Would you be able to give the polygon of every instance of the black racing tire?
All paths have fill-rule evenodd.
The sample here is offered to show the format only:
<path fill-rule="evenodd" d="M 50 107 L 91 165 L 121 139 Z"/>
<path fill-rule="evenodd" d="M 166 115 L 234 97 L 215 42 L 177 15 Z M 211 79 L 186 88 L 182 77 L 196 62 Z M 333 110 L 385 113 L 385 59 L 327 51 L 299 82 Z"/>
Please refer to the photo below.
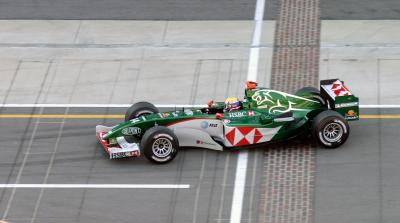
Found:
<path fill-rule="evenodd" d="M 317 115 L 314 119 L 312 125 L 312 135 L 315 140 L 321 145 L 326 148 L 331 149 L 336 148 L 340 146 L 345 143 L 350 133 L 350 129 L 348 123 L 338 112 L 331 110 L 326 110 Z"/>
<path fill-rule="evenodd" d="M 140 146 L 146 158 L 155 163 L 160 164 L 164 164 L 169 162 L 173 160 L 177 154 L 179 149 L 179 143 L 178 139 L 171 129 L 166 128 L 168 127 L 160 126 L 156 126 L 147 130 L 143 136 L 141 141 Z"/>
<path fill-rule="evenodd" d="M 296 91 L 295 95 L 301 96 L 300 95 L 311 93 L 314 94 L 318 94 L 319 96 L 320 92 L 319 89 L 318 89 L 314 87 L 304 87 Z"/>
<path fill-rule="evenodd" d="M 152 104 L 148 102 L 139 102 L 134 104 L 129 108 L 128 109 L 125 114 L 125 121 L 128 121 L 141 116 L 150 114 L 159 113 L 159 110 Z"/>
<path fill-rule="evenodd" d="M 326 105 L 326 101 L 324 100 L 320 94 L 320 93 L 319 89 L 312 87 L 304 87 L 296 91 L 295 95 L 298 96 L 302 97 L 310 94 L 312 95 L 311 99 L 313 99 L 317 101 L 322 105 L 324 106 Z"/>

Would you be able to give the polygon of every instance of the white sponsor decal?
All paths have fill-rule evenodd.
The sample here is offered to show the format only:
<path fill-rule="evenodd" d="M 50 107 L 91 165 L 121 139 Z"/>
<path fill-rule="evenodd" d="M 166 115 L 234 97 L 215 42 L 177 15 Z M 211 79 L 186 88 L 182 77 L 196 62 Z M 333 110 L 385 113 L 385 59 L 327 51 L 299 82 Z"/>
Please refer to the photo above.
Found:
<path fill-rule="evenodd" d="M 358 102 L 351 102 L 347 103 L 343 103 L 335 105 L 335 108 L 339 108 L 348 107 L 358 106 Z"/>
<path fill-rule="evenodd" d="M 189 110 L 185 110 L 184 113 L 189 116 L 192 116 L 193 115 L 193 111 Z"/>
<path fill-rule="evenodd" d="M 110 155 L 110 159 L 115 159 L 129 157 L 138 157 L 139 155 L 139 151 L 133 151 L 129 152 L 121 152 L 111 153 Z"/>
<path fill-rule="evenodd" d="M 238 112 L 228 113 L 230 118 L 238 118 L 246 116 L 247 112 L 245 111 L 241 111 L 243 112 Z"/>
<path fill-rule="evenodd" d="M 137 127 L 127 127 L 129 128 L 125 128 L 122 130 L 122 134 L 127 135 L 137 135 L 141 133 L 141 129 Z"/>
<path fill-rule="evenodd" d="M 358 116 L 346 116 L 345 118 L 349 120 L 358 119 Z"/>
<path fill-rule="evenodd" d="M 140 119 L 138 118 L 136 118 L 129 121 L 133 124 L 140 121 Z"/>
<path fill-rule="evenodd" d="M 200 140 L 196 140 L 196 144 L 202 144 L 215 146 L 216 144 L 215 143 L 205 142 Z"/>
<path fill-rule="evenodd" d="M 224 119 L 223 121 L 225 124 L 229 124 L 230 122 L 230 120 L 229 119 Z"/>

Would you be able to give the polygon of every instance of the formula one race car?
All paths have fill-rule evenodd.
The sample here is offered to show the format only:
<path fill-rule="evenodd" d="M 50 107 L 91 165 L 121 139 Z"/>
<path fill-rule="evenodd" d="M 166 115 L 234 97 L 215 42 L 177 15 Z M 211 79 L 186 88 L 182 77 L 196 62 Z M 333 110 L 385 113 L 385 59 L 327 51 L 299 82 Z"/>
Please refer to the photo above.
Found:
<path fill-rule="evenodd" d="M 244 99 L 240 103 L 240 109 L 233 111 L 227 111 L 224 102 L 209 102 L 207 107 L 199 109 L 185 109 L 166 112 L 160 112 L 153 104 L 146 102 L 139 102 L 131 106 L 125 114 L 125 122 L 113 127 L 96 126 L 96 133 L 110 159 L 139 156 L 141 152 L 150 160 L 156 163 L 164 163 L 172 161 L 181 147 L 200 147 L 215 150 L 222 150 L 226 148 L 241 148 L 257 144 L 269 143 L 286 140 L 305 133 L 310 134 L 321 145 L 328 148 L 335 148 L 343 144 L 348 137 L 350 132 L 348 121 L 359 120 L 358 98 L 351 94 L 343 82 L 337 79 L 320 81 L 320 89 L 309 87 L 302 88 L 294 94 L 290 94 L 257 86 L 256 82 L 247 82 Z"/>

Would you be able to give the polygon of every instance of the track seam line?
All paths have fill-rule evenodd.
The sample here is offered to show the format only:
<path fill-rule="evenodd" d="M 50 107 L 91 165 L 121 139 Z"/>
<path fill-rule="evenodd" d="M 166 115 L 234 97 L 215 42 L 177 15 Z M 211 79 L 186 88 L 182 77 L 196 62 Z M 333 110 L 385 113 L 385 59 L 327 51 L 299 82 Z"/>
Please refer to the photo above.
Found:
<path fill-rule="evenodd" d="M 205 165 L 206 155 L 207 150 L 204 150 L 203 153 L 202 157 L 202 161 L 200 173 L 197 187 L 196 191 L 195 200 L 193 211 L 193 214 L 192 223 L 196 223 L 197 217 L 198 205 L 200 194 L 201 183 L 202 183 L 204 176 Z"/>
<path fill-rule="evenodd" d="M 189 189 L 191 185 L 187 184 L 0 184 L 0 188 L 8 188 L 33 189 L 37 188 L 60 189 Z"/>
<path fill-rule="evenodd" d="M 33 143 L 39 124 L 40 119 L 37 119 L 37 120 L 34 125 L 34 128 L 32 132 L 26 152 L 23 159 L 15 181 L 16 183 L 14 184 L 18 184 L 22 175 L 23 170 L 26 164 L 26 162 L 28 158 L 28 154 L 29 154 L 32 147 Z M 11 207 L 12 203 L 13 202 L 17 187 L 12 187 L 13 189 L 11 192 L 11 194 L 6 207 L 5 211 L 4 211 L 2 219 L 6 219 Z M 41 109 L 41 112 L 43 112 L 43 109 Z"/>
<path fill-rule="evenodd" d="M 222 183 L 223 185 L 221 190 L 220 203 L 218 212 L 218 216 L 217 223 L 220 223 L 221 221 L 222 216 L 224 207 L 225 193 L 227 180 L 228 174 L 229 165 L 230 161 L 230 153 L 228 153 L 225 159 L 224 171 Z"/>
<path fill-rule="evenodd" d="M 33 143 L 35 139 L 36 133 L 39 125 L 40 119 L 37 119 L 34 125 L 31 137 L 30 136 L 28 147 L 25 154 L 24 155 L 23 159 L 18 171 L 15 182 L 17 184 L 21 180 L 22 174 L 29 156 L 29 154 L 32 148 Z M 51 68 L 53 64 L 53 60 L 51 60 L 46 70 L 46 73 L 44 74 L 42 82 L 41 81 L 39 92 L 37 93 L 35 101 L 38 102 L 43 92 L 43 89 L 50 72 Z M 11 192 L 11 194 L 7 203 L 6 208 L 2 216 L 2 219 L 6 219 L 10 210 L 12 203 L 13 203 L 17 188 L 13 188 Z M 44 109 L 42 108 L 41 107 L 39 113 L 42 114 Z M 17 156 L 19 155 L 18 153 Z"/>
<path fill-rule="evenodd" d="M 259 151 L 255 151 L 254 154 L 254 161 L 252 165 L 253 165 L 251 183 L 251 188 L 249 198 L 249 210 L 248 219 L 248 223 L 251 223 L 253 219 L 252 218 L 253 210 L 254 194 L 255 187 L 256 183 L 257 168 L 258 164 Z"/>
<path fill-rule="evenodd" d="M 53 166 L 55 157 L 58 150 L 61 139 L 65 124 L 66 119 L 64 118 L 60 125 L 56 140 L 55 145 L 52 152 L 51 151 L 51 155 L 47 170 L 46 169 L 46 174 L 43 180 L 43 184 L 46 184 L 50 175 L 51 169 Z M 39 194 L 38 198 L 36 202 L 33 214 L 32 213 L 31 223 L 34 223 L 36 219 L 38 211 L 40 207 L 40 203 L 41 203 L 44 192 L 44 188 L 41 188 Z M 64 114 L 68 114 L 69 108 L 66 108 Z"/>

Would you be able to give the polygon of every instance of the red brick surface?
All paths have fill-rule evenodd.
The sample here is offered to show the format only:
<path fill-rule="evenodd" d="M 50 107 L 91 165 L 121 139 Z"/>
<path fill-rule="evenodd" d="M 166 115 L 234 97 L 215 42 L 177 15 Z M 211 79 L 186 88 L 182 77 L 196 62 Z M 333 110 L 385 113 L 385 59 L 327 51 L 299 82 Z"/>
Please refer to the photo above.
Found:
<path fill-rule="evenodd" d="M 263 169 L 263 176 L 261 188 L 261 197 L 259 223 L 308 223 L 313 222 L 313 195 L 315 168 L 315 150 L 308 144 L 296 144 L 292 144 L 266 150 L 264 154 Z M 318 87 L 319 67 L 320 31 L 320 13 L 319 0 L 279 0 L 279 7 L 277 19 L 271 77 L 271 88 L 288 92 L 293 92 L 301 87 L 310 86 Z"/>
<path fill-rule="evenodd" d="M 280 0 L 276 28 L 272 66 L 271 87 L 278 90 L 289 91 L 289 92 L 305 86 L 318 86 L 319 62 L 320 34 L 320 17 L 319 0 Z"/>
<path fill-rule="evenodd" d="M 260 213 L 259 222 L 266 223 L 307 223 L 312 222 L 313 216 L 313 210 L 312 206 L 315 165 L 315 150 L 308 145 L 299 145 L 294 144 L 291 146 L 282 146 L 278 148 L 272 148 L 265 151 L 263 165 L 263 177 L 261 190 Z"/>

